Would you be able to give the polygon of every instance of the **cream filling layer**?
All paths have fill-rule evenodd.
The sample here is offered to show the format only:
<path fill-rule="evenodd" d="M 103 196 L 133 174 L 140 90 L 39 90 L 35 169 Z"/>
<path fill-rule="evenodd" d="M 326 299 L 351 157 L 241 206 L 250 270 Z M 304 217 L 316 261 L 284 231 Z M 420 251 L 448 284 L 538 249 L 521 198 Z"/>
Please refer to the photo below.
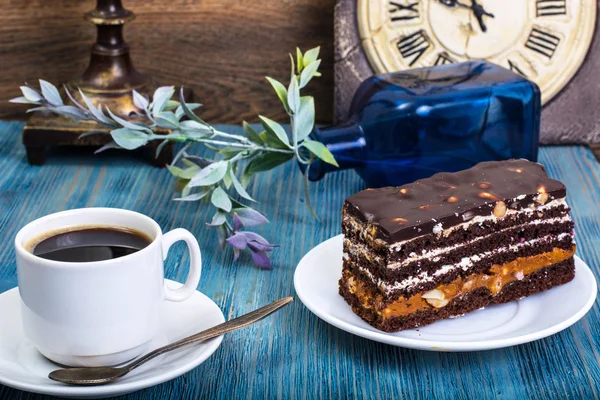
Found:
<path fill-rule="evenodd" d="M 424 250 L 421 254 L 413 253 L 415 252 L 410 253 L 408 257 L 399 262 L 391 263 L 387 265 L 387 268 L 392 269 L 396 269 L 424 259 L 431 259 L 436 262 L 436 257 L 442 256 L 446 253 L 465 247 L 486 239 L 493 235 L 495 235 L 514 229 L 520 228 L 531 225 L 540 225 L 562 223 L 571 221 L 570 215 L 564 215 L 566 216 L 540 220 L 536 220 L 519 225 L 505 228 L 487 235 L 481 236 L 466 242 L 459 243 L 455 245 L 433 249 L 428 251 Z"/>
<path fill-rule="evenodd" d="M 469 219 L 468 212 L 462 215 L 467 222 L 444 229 L 442 224 L 440 223 L 434 226 L 433 233 L 439 236 L 443 235 L 445 238 L 453 232 L 460 229 L 466 230 L 470 227 L 477 224 L 482 224 L 488 221 L 495 221 L 503 219 L 509 216 L 515 215 L 523 213 L 528 214 L 540 211 L 567 206 L 565 198 L 553 200 L 543 205 L 533 208 L 526 208 L 517 210 L 508 208 L 505 215 L 500 218 L 496 217 L 493 213 L 493 203 L 488 204 L 492 208 L 490 211 L 490 215 L 484 216 L 474 216 Z M 418 238 L 416 237 L 411 239 L 395 243 L 389 246 L 390 251 L 400 251 L 404 245 Z"/>
<path fill-rule="evenodd" d="M 388 264 L 386 268 L 393 269 L 401 268 L 424 259 L 431 259 L 435 262 L 439 261 L 440 257 L 447 253 L 486 239 L 494 235 L 514 229 L 522 228 L 531 225 L 541 225 L 568 222 L 572 220 L 568 214 L 564 216 L 548 219 L 542 219 L 536 220 L 523 224 L 506 228 L 487 235 L 478 237 L 467 242 L 463 242 L 452 246 L 440 247 L 429 250 L 423 250 L 421 254 L 411 253 L 401 261 Z M 347 252 L 353 255 L 359 255 L 371 262 L 380 263 L 384 262 L 383 258 L 372 251 L 370 247 L 362 243 L 353 242 L 345 238 L 344 241 Z M 348 259 L 348 254 L 344 254 L 344 258 Z"/>
<path fill-rule="evenodd" d="M 389 293 L 395 290 L 410 288 L 422 283 L 429 282 L 435 279 L 443 276 L 455 270 L 460 269 L 467 273 L 477 263 L 498 253 L 505 253 L 511 251 L 518 252 L 521 248 L 531 246 L 545 241 L 558 240 L 562 240 L 568 237 L 572 239 L 574 237 L 569 233 L 562 233 L 558 235 L 547 235 L 543 237 L 534 239 L 513 245 L 495 249 L 490 251 L 463 258 L 460 262 L 453 264 L 445 265 L 431 274 L 426 271 L 398 282 L 391 282 L 376 278 L 370 271 L 363 267 L 358 268 L 364 274 L 385 293 Z"/>

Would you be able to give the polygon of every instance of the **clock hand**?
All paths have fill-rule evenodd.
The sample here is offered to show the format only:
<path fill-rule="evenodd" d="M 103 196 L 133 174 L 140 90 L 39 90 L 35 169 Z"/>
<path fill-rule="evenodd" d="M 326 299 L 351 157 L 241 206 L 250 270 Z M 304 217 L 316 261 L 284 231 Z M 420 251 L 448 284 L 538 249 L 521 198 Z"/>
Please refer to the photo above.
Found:
<path fill-rule="evenodd" d="M 472 8 L 466 4 L 459 2 L 461 1 L 455 0 L 438 0 L 441 4 L 446 6 L 450 8 L 452 8 L 456 6 L 466 8 Z"/>
<path fill-rule="evenodd" d="M 482 31 L 482 32 L 486 32 L 487 28 L 483 20 L 483 16 L 487 16 L 493 18 L 494 18 L 494 15 L 486 11 L 481 5 L 477 3 L 477 0 L 471 0 L 471 8 L 477 20 Z"/>

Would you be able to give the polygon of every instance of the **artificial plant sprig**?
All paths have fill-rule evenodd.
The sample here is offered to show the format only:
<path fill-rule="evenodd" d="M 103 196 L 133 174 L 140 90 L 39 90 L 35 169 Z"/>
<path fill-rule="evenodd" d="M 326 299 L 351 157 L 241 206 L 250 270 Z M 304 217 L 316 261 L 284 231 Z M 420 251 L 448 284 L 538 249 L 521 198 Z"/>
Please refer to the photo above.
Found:
<path fill-rule="evenodd" d="M 306 203 L 312 214 L 316 214 L 310 202 L 308 175 L 310 164 L 318 159 L 337 166 L 335 159 L 324 144 L 309 138 L 315 123 L 314 97 L 301 95 L 301 91 L 314 77 L 319 76 L 319 47 L 303 53 L 297 48 L 296 61 L 290 54 L 291 64 L 290 82 L 287 88 L 280 82 L 270 77 L 266 78 L 275 91 L 290 119 L 291 135 L 279 123 L 259 114 L 262 129 L 257 131 L 244 121 L 244 136 L 219 131 L 196 115 L 199 104 L 186 103 L 181 89 L 177 100 L 173 99 L 175 87 L 158 87 L 151 100 L 133 90 L 133 100 L 138 112 L 126 119 L 115 115 L 108 107 L 94 104 L 80 91 L 81 103 L 75 100 L 66 87 L 64 89 L 72 104 L 65 104 L 57 88 L 49 82 L 40 80 L 40 90 L 27 85 L 20 88 L 24 96 L 11 100 L 11 102 L 37 105 L 28 112 L 42 109 L 80 121 L 93 121 L 110 129 L 112 142 L 100 148 L 98 152 L 111 148 L 136 149 L 156 140 L 161 142 L 157 147 L 157 156 L 168 142 L 184 142 L 168 169 L 176 178 L 176 187 L 180 194 L 175 201 L 206 201 L 216 209 L 208 226 L 216 229 L 221 247 L 231 245 L 236 261 L 241 250 L 249 250 L 255 263 L 264 269 L 271 266 L 268 254 L 275 246 L 256 233 L 246 230 L 269 222 L 264 215 L 249 205 L 257 202 L 249 195 L 247 188 L 254 175 L 274 168 L 293 159 L 306 166 L 304 184 Z M 216 152 L 213 160 L 189 154 L 192 144 L 201 144 Z M 81 136 L 106 133 L 102 131 L 91 131 Z"/>

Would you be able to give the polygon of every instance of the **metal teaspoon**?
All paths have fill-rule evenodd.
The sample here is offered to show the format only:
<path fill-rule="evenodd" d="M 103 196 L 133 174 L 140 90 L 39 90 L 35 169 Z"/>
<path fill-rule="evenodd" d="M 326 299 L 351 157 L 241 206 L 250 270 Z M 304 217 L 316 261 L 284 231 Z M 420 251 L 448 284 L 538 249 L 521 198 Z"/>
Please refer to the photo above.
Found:
<path fill-rule="evenodd" d="M 47 376 L 51 379 L 60 382 L 73 385 L 84 385 L 89 386 L 106 384 L 112 382 L 125 375 L 134 369 L 148 361 L 160 355 L 189 344 L 204 341 L 247 326 L 264 318 L 293 301 L 293 297 L 286 297 L 268 305 L 244 315 L 178 341 L 155 350 L 137 359 L 122 367 L 92 367 L 70 368 L 61 369 L 53 371 Z"/>

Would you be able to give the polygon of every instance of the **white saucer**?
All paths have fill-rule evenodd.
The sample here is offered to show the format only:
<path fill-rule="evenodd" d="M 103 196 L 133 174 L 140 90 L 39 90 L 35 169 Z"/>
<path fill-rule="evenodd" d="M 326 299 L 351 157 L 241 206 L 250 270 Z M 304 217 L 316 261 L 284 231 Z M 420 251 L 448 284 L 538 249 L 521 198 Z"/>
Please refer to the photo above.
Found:
<path fill-rule="evenodd" d="M 357 316 L 338 293 L 338 281 L 341 276 L 342 260 L 343 236 L 339 235 L 320 244 L 310 251 L 300 262 L 295 271 L 294 284 L 298 296 L 308 309 L 325 321 L 343 330 L 368 339 L 401 347 L 434 351 L 473 351 L 500 348 L 529 342 L 549 336 L 567 328 L 583 317 L 589 310 L 595 301 L 597 289 L 596 281 L 589 267 L 576 256 L 576 275 L 574 280 L 569 283 L 521 300 L 499 305 L 493 305 L 458 318 L 443 320 L 416 330 L 408 330 L 395 333 L 387 333 L 373 328 Z"/>
<path fill-rule="evenodd" d="M 90 398 L 99 398 L 121 395 L 159 384 L 177 377 L 189 371 L 202 363 L 218 348 L 222 341 L 222 336 L 203 343 L 188 346 L 182 349 L 162 355 L 142 366 L 115 382 L 104 386 L 86 387 L 70 386 L 55 382 L 47 378 L 50 371 L 60 368 L 45 358 L 23 337 L 18 289 L 15 288 L 0 294 L 0 313 L 2 320 L 0 327 L 0 384 L 26 391 L 63 397 Z M 162 331 L 152 340 L 151 349 L 156 348 L 224 322 L 224 317 L 218 306 L 209 298 L 200 292 L 196 292 L 184 302 L 164 302 L 161 311 L 161 321 Z M 168 286 L 176 288 L 182 284 L 172 281 L 166 280 Z"/>

